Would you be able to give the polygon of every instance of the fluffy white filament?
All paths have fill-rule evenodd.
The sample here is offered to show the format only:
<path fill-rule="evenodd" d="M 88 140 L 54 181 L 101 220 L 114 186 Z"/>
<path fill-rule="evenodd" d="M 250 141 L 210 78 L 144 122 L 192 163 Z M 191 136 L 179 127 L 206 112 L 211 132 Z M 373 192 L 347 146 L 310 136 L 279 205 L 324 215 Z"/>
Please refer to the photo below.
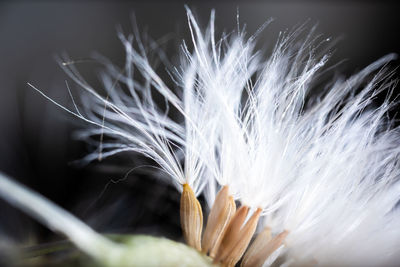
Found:
<path fill-rule="evenodd" d="M 92 125 L 82 136 L 89 137 L 108 136 L 100 141 L 103 158 L 124 151 L 134 151 L 154 160 L 180 190 L 182 184 L 188 183 L 198 195 L 207 186 L 207 200 L 211 206 L 218 186 L 228 185 L 235 198 L 250 208 L 263 208 L 262 223 L 277 231 L 288 230 L 286 255 L 293 262 L 315 261 L 319 264 L 372 265 L 392 264 L 399 260 L 400 236 L 400 215 L 396 205 L 400 198 L 399 174 L 400 139 L 399 129 L 392 126 L 385 115 L 393 106 L 390 93 L 394 83 L 384 66 L 396 56 L 389 54 L 348 79 L 339 78 L 325 87 L 321 93 L 312 95 L 311 91 L 330 55 L 321 53 L 325 42 L 313 37 L 313 30 L 303 38 L 304 31 L 300 29 L 293 32 L 281 34 L 271 54 L 267 57 L 254 50 L 257 34 L 246 39 L 244 31 L 233 32 L 215 40 L 214 15 L 212 11 L 209 27 L 203 32 L 189 9 L 187 9 L 189 28 L 192 38 L 192 50 L 183 42 L 181 65 L 170 72 L 176 88 L 171 90 L 152 67 L 138 35 L 126 37 L 119 34 L 126 51 L 126 65 L 122 71 L 109 63 L 102 79 L 108 96 L 101 96 L 85 82 L 72 65 L 66 68 L 67 73 L 89 94 L 82 96 L 82 109 L 67 110 Z M 385 92 L 387 97 L 381 106 L 374 106 L 373 98 Z M 183 120 L 173 120 L 169 115 L 171 109 L 179 112 Z M 160 96 L 165 100 L 164 107 L 156 104 L 155 98 Z M 99 156 L 97 150 L 86 159 L 91 161 Z M 137 50 L 133 44 L 134 37 L 138 45 Z"/>
<path fill-rule="evenodd" d="M 325 65 L 329 55 L 318 56 L 317 50 L 321 44 L 312 39 L 311 34 L 301 41 L 297 40 L 298 31 L 287 35 L 282 35 L 270 57 L 263 61 L 252 50 L 254 44 L 251 38 L 246 42 L 240 33 L 226 47 L 226 54 L 214 56 L 219 49 L 213 42 L 208 43 L 203 40 L 214 39 L 212 30 L 202 34 L 189 10 L 190 23 L 195 25 L 192 31 L 194 51 L 189 60 L 196 63 L 197 75 L 191 79 L 197 81 L 197 90 L 203 90 L 205 95 L 210 95 L 210 106 L 218 107 L 217 115 L 209 118 L 218 121 L 219 126 L 214 142 L 217 168 L 221 175 L 216 177 L 220 185 L 229 184 L 238 200 L 254 208 L 261 206 L 264 210 L 263 222 L 277 232 L 286 229 L 290 232 L 287 242 L 289 258 L 298 263 L 315 261 L 322 265 L 367 265 L 394 264 L 399 260 L 400 240 L 400 213 L 396 208 L 400 195 L 400 161 L 400 138 L 398 128 L 394 128 L 385 116 L 394 104 L 390 102 L 390 93 L 396 83 L 391 80 L 391 73 L 381 67 L 394 59 L 396 55 L 387 55 L 346 80 L 340 78 L 326 88 L 321 94 L 313 95 L 308 94 L 321 68 Z M 222 64 L 217 60 L 236 53 L 234 60 L 230 61 L 225 72 L 220 73 Z M 385 91 L 388 96 L 380 107 L 373 106 L 373 98 Z M 245 104 L 241 101 L 244 94 L 248 95 Z M 305 107 L 306 97 L 311 104 Z"/>

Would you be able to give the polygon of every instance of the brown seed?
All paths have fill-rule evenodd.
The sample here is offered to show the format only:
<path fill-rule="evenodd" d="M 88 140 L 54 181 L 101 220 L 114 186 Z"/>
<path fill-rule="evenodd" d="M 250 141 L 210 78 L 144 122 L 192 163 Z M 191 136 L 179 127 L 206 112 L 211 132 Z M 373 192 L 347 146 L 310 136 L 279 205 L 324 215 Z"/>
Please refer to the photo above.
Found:
<path fill-rule="evenodd" d="M 214 260 L 215 263 L 225 260 L 228 255 L 235 245 L 237 241 L 240 234 L 240 230 L 247 216 L 249 209 L 247 206 L 241 206 L 235 213 L 228 225 L 226 229 L 219 247 L 218 251 Z"/>
<path fill-rule="evenodd" d="M 223 265 L 226 266 L 233 267 L 240 259 L 243 255 L 247 248 L 256 229 L 259 218 L 261 214 L 262 209 L 258 208 L 253 214 L 247 222 L 241 229 L 237 240 L 235 245 L 232 249 L 228 255 L 223 261 Z"/>
<path fill-rule="evenodd" d="M 227 226 L 236 209 L 236 206 L 233 199 L 229 194 L 229 190 L 228 186 L 224 186 L 218 193 L 215 200 L 208 217 L 207 224 L 204 234 L 202 242 L 202 251 L 205 253 L 210 253 L 210 257 L 214 257 L 217 250 L 222 239 L 223 233 Z"/>
<path fill-rule="evenodd" d="M 229 204 L 229 190 L 228 186 L 224 186 L 218 193 L 216 197 L 212 207 L 209 214 L 206 227 L 204 233 L 202 241 L 202 250 L 204 253 L 208 253 L 214 245 L 218 234 L 222 231 L 223 224 L 224 222 L 222 221 L 226 215 L 227 208 Z"/>
<path fill-rule="evenodd" d="M 228 225 L 229 225 L 230 220 L 232 219 L 236 211 L 236 204 L 232 196 L 229 196 L 229 205 L 227 219 L 226 224 L 224 227 L 224 229 L 220 234 L 217 239 L 216 243 L 210 253 L 210 255 L 213 259 L 218 251 L 220 245 L 223 238 Z"/>
<path fill-rule="evenodd" d="M 272 238 L 271 234 L 271 230 L 269 227 L 265 227 L 262 232 L 259 233 L 245 254 L 242 260 L 241 265 L 243 267 L 251 266 L 247 264 L 253 263 L 255 255 L 259 255 L 258 254 L 262 249 Z"/>
<path fill-rule="evenodd" d="M 283 243 L 289 232 L 285 230 L 271 239 L 270 236 L 270 230 L 271 229 L 267 228 L 258 235 L 256 239 L 250 247 L 248 251 L 244 257 L 241 266 L 244 267 L 259 267 L 263 265 L 270 255 L 280 247 Z"/>
<path fill-rule="evenodd" d="M 183 191 L 181 196 L 180 207 L 181 225 L 184 237 L 188 245 L 193 247 L 200 251 L 201 251 L 201 238 L 203 223 L 203 218 L 201 206 L 194 193 L 190 186 L 187 184 L 183 184 Z"/>

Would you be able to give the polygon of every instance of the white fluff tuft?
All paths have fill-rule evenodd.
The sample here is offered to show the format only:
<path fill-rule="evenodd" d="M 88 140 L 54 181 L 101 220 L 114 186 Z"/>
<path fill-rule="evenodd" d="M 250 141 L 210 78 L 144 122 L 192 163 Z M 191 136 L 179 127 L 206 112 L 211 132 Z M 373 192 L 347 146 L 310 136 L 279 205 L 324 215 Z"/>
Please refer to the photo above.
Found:
<path fill-rule="evenodd" d="M 398 225 L 400 214 L 396 207 L 400 197 L 399 130 L 392 127 L 385 117 L 392 105 L 387 98 L 380 107 L 372 107 L 372 99 L 380 92 L 391 88 L 393 84 L 388 79 L 386 71 L 379 72 L 359 93 L 355 92 L 365 80 L 365 76 L 375 71 L 394 57 L 389 55 L 364 69 L 359 73 L 344 81 L 337 81 L 322 99 L 298 114 L 299 118 L 293 127 L 299 127 L 297 137 L 288 145 L 295 148 L 292 152 L 297 163 L 291 174 L 294 175 L 288 188 L 283 192 L 288 198 L 286 203 L 275 212 L 265 216 L 264 223 L 274 229 L 286 229 L 290 231 L 287 241 L 290 257 L 299 260 L 316 260 L 320 265 L 373 266 L 385 264 L 393 264 L 399 259 L 400 231 Z"/>
<path fill-rule="evenodd" d="M 339 78 L 321 93 L 313 96 L 310 92 L 329 56 L 316 53 L 323 43 L 313 39 L 312 30 L 305 39 L 299 40 L 300 30 L 281 36 L 271 55 L 265 61 L 253 51 L 254 39 L 245 40 L 242 33 L 238 33 L 226 47 L 226 52 L 222 55 L 214 52 L 220 50 L 213 40 L 212 31 L 207 31 L 202 35 L 192 15 L 188 10 L 195 51 L 188 58 L 197 64 L 196 71 L 197 90 L 206 96 L 210 94 L 210 109 L 216 108 L 215 115 L 209 118 L 216 121 L 219 133 L 211 135 L 209 139 L 213 141 L 218 184 L 223 185 L 228 184 L 237 198 L 244 204 L 254 208 L 262 207 L 264 211 L 263 223 L 276 231 L 289 230 L 287 256 L 297 262 L 316 260 L 320 265 L 369 265 L 394 264 L 399 260 L 400 236 L 400 212 L 395 208 L 400 198 L 400 161 L 400 137 L 398 128 L 394 128 L 386 116 L 395 103 L 389 101 L 396 82 L 391 80 L 392 73 L 382 68 L 396 56 L 387 55 L 346 80 Z M 385 101 L 378 107 L 374 106 L 374 97 L 387 94 Z M 221 59 L 236 53 L 234 59 L 227 66 Z M 306 107 L 306 101 L 311 104 Z"/>
<path fill-rule="evenodd" d="M 311 93 L 330 55 L 321 52 L 326 43 L 313 36 L 313 29 L 303 38 L 305 31 L 301 28 L 289 33 L 281 33 L 272 53 L 267 57 L 254 49 L 258 33 L 247 39 L 243 30 L 224 35 L 216 41 L 213 10 L 208 29 L 202 31 L 191 11 L 187 9 L 189 28 L 192 38 L 192 50 L 183 42 L 181 66 L 170 71 L 176 88 L 171 90 L 152 67 L 138 35 L 125 37 L 119 34 L 126 51 L 126 64 L 123 71 L 106 62 L 107 72 L 101 76 L 108 96 L 103 97 L 90 87 L 72 66 L 66 68 L 67 73 L 88 93 L 82 100 L 83 110 L 67 111 L 93 125 L 82 136 L 89 137 L 108 136 L 99 142 L 104 158 L 126 150 L 139 153 L 153 159 L 181 191 L 181 184 L 188 183 L 198 195 L 206 187 L 206 201 L 211 206 L 219 186 L 228 185 L 236 200 L 254 209 L 259 207 L 263 209 L 262 223 L 277 231 L 289 230 L 285 252 L 291 263 L 313 260 L 322 265 L 378 265 L 395 263 L 400 254 L 400 215 L 396 205 L 400 198 L 399 169 L 400 143 L 399 129 L 392 126 L 386 115 L 395 104 L 390 100 L 395 83 L 384 66 L 396 57 L 392 54 L 382 58 L 348 79 L 339 78 L 327 86 L 320 94 Z M 170 108 L 182 115 L 183 121 L 171 120 Z M 374 98 L 387 93 L 385 101 L 379 106 L 374 106 Z M 154 99 L 161 96 L 165 101 L 165 107 L 157 105 Z M 99 156 L 97 150 L 86 159 L 93 160 Z M 133 45 L 134 36 L 138 49 Z"/>

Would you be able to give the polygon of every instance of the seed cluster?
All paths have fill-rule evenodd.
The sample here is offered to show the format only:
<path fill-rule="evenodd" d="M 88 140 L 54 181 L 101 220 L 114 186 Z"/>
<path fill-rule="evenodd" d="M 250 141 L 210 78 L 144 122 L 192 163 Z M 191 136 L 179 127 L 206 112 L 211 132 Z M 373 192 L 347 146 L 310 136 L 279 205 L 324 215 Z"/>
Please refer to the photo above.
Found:
<path fill-rule="evenodd" d="M 262 209 L 258 208 L 246 222 L 250 210 L 249 207 L 244 205 L 237 208 L 233 198 L 229 193 L 229 186 L 224 186 L 218 193 L 209 214 L 203 238 L 201 238 L 203 226 L 203 216 L 201 206 L 189 184 L 184 184 L 181 199 L 181 227 L 187 244 L 208 255 L 212 258 L 214 263 L 229 267 L 235 266 L 238 261 L 243 257 L 241 267 L 255 267 L 262 266 L 267 258 L 282 245 L 289 231 L 284 231 L 276 236 L 272 237 L 270 228 L 266 227 L 262 232 L 258 234 L 251 246 L 249 244 L 255 232 Z"/>

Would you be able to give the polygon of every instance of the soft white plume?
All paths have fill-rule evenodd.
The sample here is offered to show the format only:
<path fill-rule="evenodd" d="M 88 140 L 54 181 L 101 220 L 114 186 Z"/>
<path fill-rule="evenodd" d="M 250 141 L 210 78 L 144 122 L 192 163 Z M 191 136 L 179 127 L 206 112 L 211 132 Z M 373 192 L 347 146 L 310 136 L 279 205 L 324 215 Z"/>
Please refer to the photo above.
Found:
<path fill-rule="evenodd" d="M 372 100 L 379 92 L 391 89 L 390 74 L 382 70 L 364 86 L 365 77 L 373 72 L 392 59 L 394 55 L 389 55 L 369 66 L 359 73 L 344 81 L 337 81 L 322 100 L 302 112 L 301 117 L 306 142 L 301 146 L 306 152 L 299 162 L 293 188 L 287 203 L 274 214 L 265 216 L 265 223 L 275 229 L 286 229 L 290 231 L 287 241 L 290 257 L 299 260 L 314 259 L 323 266 L 328 264 L 340 266 L 372 266 L 394 264 L 399 261 L 400 233 L 399 225 L 400 213 L 396 206 L 400 198 L 400 165 L 399 130 L 393 127 L 385 116 L 392 106 L 388 97 L 380 107 L 374 107 Z M 356 93 L 361 86 L 361 91 Z M 300 138 L 300 142 L 305 140 Z"/>
<path fill-rule="evenodd" d="M 207 186 L 206 199 L 211 206 L 216 190 L 226 184 L 237 201 L 254 208 L 263 208 L 262 224 L 267 225 L 275 231 L 289 230 L 286 254 L 292 262 L 315 260 L 322 265 L 372 265 L 392 264 L 399 260 L 400 236 L 400 215 L 396 207 L 400 197 L 399 174 L 400 139 L 399 129 L 393 127 L 386 114 L 394 105 L 391 99 L 391 91 L 394 87 L 390 72 L 383 67 L 396 56 L 389 54 L 347 79 L 339 78 L 327 85 L 322 92 L 315 94 L 311 92 L 329 58 L 329 53 L 322 53 L 326 42 L 300 28 L 289 33 L 281 33 L 272 52 L 266 56 L 254 49 L 258 33 L 246 39 L 244 29 L 216 38 L 213 12 L 207 29 L 202 31 L 191 11 L 187 9 L 189 27 L 193 49 L 183 42 L 181 65 L 170 71 L 176 88 L 169 88 L 152 67 L 138 35 L 125 37 L 119 34 L 126 51 L 126 64 L 123 71 L 107 62 L 107 70 L 102 76 L 107 95 L 102 97 L 80 76 L 72 64 L 65 71 L 87 92 L 82 97 L 82 107 L 67 111 L 94 126 L 85 131 L 83 137 L 109 136 L 99 142 L 104 158 L 126 150 L 140 153 L 155 161 L 180 191 L 183 183 L 188 183 L 198 195 Z M 374 106 L 374 97 L 387 93 L 385 101 L 379 106 Z M 180 112 L 183 121 L 170 119 L 170 109 Z M 154 99 L 161 96 L 165 101 L 164 105 L 157 105 Z M 86 159 L 93 160 L 99 156 L 97 150 Z"/>
<path fill-rule="evenodd" d="M 201 32 L 189 10 L 190 23 L 194 24 L 192 32 L 194 51 L 189 58 L 192 62 L 197 59 L 197 90 L 204 90 L 204 96 L 210 95 L 210 109 L 217 106 L 213 120 L 218 120 L 218 134 L 209 135 L 215 147 L 215 163 L 219 173 L 216 177 L 220 185 L 228 184 L 238 199 L 244 204 L 265 209 L 263 223 L 278 232 L 285 229 L 290 231 L 287 241 L 287 257 L 297 263 L 315 260 L 320 265 L 370 265 L 394 264 L 399 260 L 400 236 L 400 212 L 395 208 L 400 198 L 400 161 L 400 133 L 387 118 L 387 114 L 394 105 L 391 94 L 396 82 L 391 80 L 393 74 L 383 67 L 397 56 L 391 55 L 382 58 L 348 79 L 339 78 L 326 87 L 323 92 L 313 96 L 310 92 L 329 56 L 317 52 L 325 41 L 317 42 L 311 33 L 304 39 L 299 39 L 300 30 L 281 35 L 271 55 L 265 59 L 261 59 L 259 54 L 253 52 L 254 42 L 252 38 L 246 41 L 243 34 L 238 33 L 232 43 L 242 44 L 227 46 L 225 56 L 238 53 L 225 70 L 213 54 L 220 49 L 212 42 L 208 43 L 203 40 L 213 40 L 212 31 Z M 374 98 L 385 93 L 387 99 L 379 106 L 374 106 Z"/>

